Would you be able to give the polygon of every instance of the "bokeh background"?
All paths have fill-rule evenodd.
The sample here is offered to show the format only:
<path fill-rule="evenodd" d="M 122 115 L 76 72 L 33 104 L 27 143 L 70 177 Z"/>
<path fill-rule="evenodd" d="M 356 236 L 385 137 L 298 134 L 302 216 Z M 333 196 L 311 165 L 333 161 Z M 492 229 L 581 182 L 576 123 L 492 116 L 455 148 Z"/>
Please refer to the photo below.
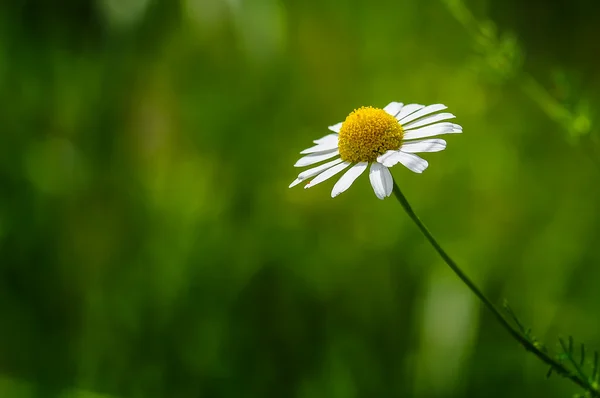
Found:
<path fill-rule="evenodd" d="M 364 176 L 335 201 L 329 197 L 333 180 L 309 190 L 287 188 L 299 171 L 292 166 L 302 150 L 359 105 L 385 106 L 389 102 L 446 103 L 466 132 L 451 136 L 445 152 L 424 155 L 431 167 L 420 176 L 398 166 L 392 172 L 415 209 L 445 248 L 496 303 L 508 299 L 521 321 L 552 349 L 560 336 L 571 334 L 591 349 L 600 349 L 600 184 L 599 127 L 600 81 L 599 2 L 580 0 L 394 0 L 370 1 L 304 0 L 6 0 L 0 6 L 0 398 L 292 397 L 297 398 L 415 397 L 569 397 L 579 389 L 559 377 L 544 378 L 547 368 L 516 344 L 432 250 L 393 198 L 379 202 Z"/>

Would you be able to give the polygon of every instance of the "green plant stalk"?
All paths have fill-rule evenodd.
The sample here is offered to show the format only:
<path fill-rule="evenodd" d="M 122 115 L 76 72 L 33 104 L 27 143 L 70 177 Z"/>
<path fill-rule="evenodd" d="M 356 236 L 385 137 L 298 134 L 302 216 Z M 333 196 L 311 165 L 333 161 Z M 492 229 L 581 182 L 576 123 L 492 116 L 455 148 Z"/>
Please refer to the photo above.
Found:
<path fill-rule="evenodd" d="M 393 191 L 396 197 L 410 218 L 417 226 L 429 242 L 435 249 L 445 262 L 452 270 L 467 286 L 488 309 L 513 338 L 527 350 L 531 352 L 544 362 L 552 367 L 556 372 L 569 379 L 576 384 L 590 393 L 594 397 L 600 397 L 600 391 L 593 387 L 587 379 L 579 377 L 540 349 L 519 332 L 510 324 L 496 307 L 480 290 L 469 278 L 443 249 L 416 214 L 394 180 Z"/>

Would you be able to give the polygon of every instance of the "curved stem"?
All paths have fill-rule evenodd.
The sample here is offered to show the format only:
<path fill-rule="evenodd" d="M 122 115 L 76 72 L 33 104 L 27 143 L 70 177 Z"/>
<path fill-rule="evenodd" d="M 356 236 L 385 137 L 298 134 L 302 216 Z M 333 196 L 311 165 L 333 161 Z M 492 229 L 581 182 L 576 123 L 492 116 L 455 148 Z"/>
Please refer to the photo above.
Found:
<path fill-rule="evenodd" d="M 552 367 L 556 372 L 561 374 L 592 394 L 595 397 L 600 397 L 600 392 L 590 384 L 588 380 L 579 377 L 571 372 L 560 363 L 555 360 L 545 352 L 541 350 L 532 342 L 513 327 L 506 319 L 496 307 L 480 290 L 469 278 L 443 249 L 419 218 L 414 211 L 394 180 L 393 191 L 396 197 L 408 215 L 446 263 L 477 297 L 494 316 L 513 338 L 527 350 L 531 352 L 544 362 Z"/>

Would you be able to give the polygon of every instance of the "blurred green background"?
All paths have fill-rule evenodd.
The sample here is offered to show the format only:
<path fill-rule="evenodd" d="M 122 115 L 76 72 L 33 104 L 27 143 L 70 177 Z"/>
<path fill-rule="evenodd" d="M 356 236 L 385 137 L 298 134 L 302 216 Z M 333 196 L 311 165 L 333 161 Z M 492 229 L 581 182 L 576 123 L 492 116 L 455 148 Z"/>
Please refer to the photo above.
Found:
<path fill-rule="evenodd" d="M 580 0 L 470 0 L 339 1 L 335 0 L 6 0 L 0 6 L 0 398 L 292 397 L 301 398 L 411 397 L 567 397 L 578 391 L 572 383 L 556 377 L 544 379 L 547 368 L 515 343 L 433 251 L 393 198 L 379 202 L 364 175 L 341 197 L 330 199 L 331 180 L 310 190 L 286 188 L 300 170 L 292 166 L 304 149 L 357 106 L 384 106 L 391 101 L 447 104 L 465 134 L 450 136 L 446 152 L 425 155 L 431 167 L 420 176 L 398 166 L 392 172 L 416 210 L 442 244 L 496 303 L 506 298 L 534 334 L 553 348 L 558 335 L 572 334 L 591 348 L 600 349 L 600 248 L 600 164 L 596 108 L 600 101 L 599 2 Z"/>

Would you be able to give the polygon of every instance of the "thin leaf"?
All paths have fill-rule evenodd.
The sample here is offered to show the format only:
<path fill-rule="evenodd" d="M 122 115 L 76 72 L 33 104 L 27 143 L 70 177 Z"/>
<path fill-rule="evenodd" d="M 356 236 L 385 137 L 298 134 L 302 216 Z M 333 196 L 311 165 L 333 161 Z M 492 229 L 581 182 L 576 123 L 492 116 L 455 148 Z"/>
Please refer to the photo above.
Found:
<path fill-rule="evenodd" d="M 504 308 L 511 318 L 515 323 L 519 329 L 521 333 L 522 333 L 527 336 L 527 332 L 522 324 L 512 309 L 509 305 L 507 300 L 504 300 L 503 305 Z"/>
<path fill-rule="evenodd" d="M 568 357 L 568 351 L 567 346 L 563 338 L 559 337 L 558 339 L 561 347 L 563 351 L 560 356 L 564 359 Z"/>
<path fill-rule="evenodd" d="M 572 354 L 573 344 L 573 338 L 569 335 L 569 345 L 567 346 L 562 338 L 559 337 L 559 341 L 562 348 L 565 356 L 569 361 L 577 373 L 580 379 L 585 382 L 589 379 L 585 374 L 579 365 L 574 359 Z"/>
<path fill-rule="evenodd" d="M 568 351 L 569 355 L 572 355 L 573 353 L 573 338 L 574 337 L 570 336 L 568 338 Z"/>

